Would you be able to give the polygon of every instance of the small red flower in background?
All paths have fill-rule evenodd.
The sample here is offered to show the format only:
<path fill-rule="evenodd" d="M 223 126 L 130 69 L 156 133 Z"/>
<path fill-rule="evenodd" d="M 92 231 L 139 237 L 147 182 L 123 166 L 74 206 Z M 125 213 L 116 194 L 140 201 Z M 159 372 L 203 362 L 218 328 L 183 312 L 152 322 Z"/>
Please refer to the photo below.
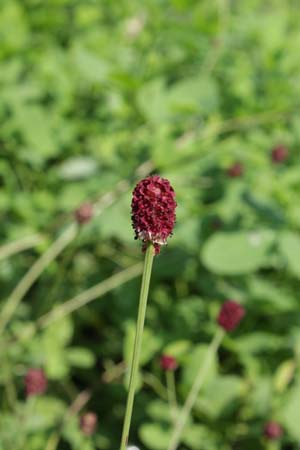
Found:
<path fill-rule="evenodd" d="M 160 365 L 162 370 L 167 371 L 174 371 L 177 369 L 178 365 L 177 361 L 176 360 L 173 356 L 167 355 L 162 355 L 160 359 Z"/>
<path fill-rule="evenodd" d="M 84 414 L 83 414 L 80 419 L 80 428 L 83 434 L 89 436 L 93 434 L 94 434 L 97 425 L 98 419 L 96 413 L 92 412 L 88 412 Z"/>
<path fill-rule="evenodd" d="M 271 158 L 273 163 L 278 164 L 283 162 L 287 159 L 289 155 L 289 151 L 288 150 L 285 146 L 281 145 L 278 146 L 274 148 L 273 149 L 271 153 Z"/>
<path fill-rule="evenodd" d="M 242 164 L 238 162 L 235 163 L 227 169 L 227 175 L 232 178 L 240 177 L 242 176 L 244 172 L 244 168 Z"/>
<path fill-rule="evenodd" d="M 45 374 L 43 370 L 44 369 L 32 368 L 27 371 L 27 372 L 24 379 L 26 394 L 27 397 L 35 395 L 39 395 L 44 393 L 46 391 L 48 384 Z"/>
<path fill-rule="evenodd" d="M 93 216 L 93 205 L 89 203 L 84 203 L 77 209 L 76 209 L 74 213 L 75 219 L 77 222 L 77 223 L 81 225 L 89 222 Z"/>
<path fill-rule="evenodd" d="M 270 421 L 266 423 L 264 427 L 264 433 L 263 433 L 266 438 L 270 440 L 275 440 L 280 439 L 283 433 L 283 430 L 281 426 L 278 422 L 272 421 Z"/>
<path fill-rule="evenodd" d="M 167 239 L 172 233 L 176 219 L 175 210 L 176 206 L 175 193 L 168 180 L 156 175 L 141 180 L 136 186 L 133 192 L 131 207 L 132 207 L 132 225 L 135 232 L 135 239 L 141 239 L 146 246 L 148 242 L 153 243 L 157 255 L 160 251 L 160 246 L 167 244 Z"/>
<path fill-rule="evenodd" d="M 217 321 L 220 326 L 226 331 L 232 331 L 238 326 L 240 322 L 243 318 L 245 314 L 245 309 L 238 303 L 232 300 L 229 300 L 224 302 L 219 313 Z"/>

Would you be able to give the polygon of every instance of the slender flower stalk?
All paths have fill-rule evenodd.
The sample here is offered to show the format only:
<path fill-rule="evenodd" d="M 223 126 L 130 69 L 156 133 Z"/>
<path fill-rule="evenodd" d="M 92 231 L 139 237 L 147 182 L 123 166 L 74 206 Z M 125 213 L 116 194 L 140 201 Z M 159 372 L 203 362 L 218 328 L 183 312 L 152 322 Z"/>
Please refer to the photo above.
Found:
<path fill-rule="evenodd" d="M 76 237 L 78 230 L 77 224 L 71 224 L 51 245 L 47 250 L 31 267 L 15 287 L 1 310 L 0 321 L 0 333 L 4 330 L 24 297 L 45 269 Z"/>
<path fill-rule="evenodd" d="M 167 244 L 167 239 L 172 233 L 175 222 L 175 212 L 176 204 L 174 191 L 168 180 L 162 178 L 156 175 L 141 180 L 136 186 L 133 192 L 131 207 L 131 217 L 136 239 L 141 239 L 143 243 L 142 249 L 145 253 L 145 258 L 139 304 L 135 339 L 130 373 L 130 377 L 127 401 L 121 441 L 120 450 L 125 450 L 127 446 L 128 442 L 131 421 L 138 373 L 143 331 L 145 319 L 150 280 L 154 256 L 160 252 L 160 246 Z"/>
<path fill-rule="evenodd" d="M 208 349 L 204 360 L 197 373 L 195 378 L 191 389 L 184 405 L 179 414 L 175 423 L 168 450 L 176 450 L 179 446 L 184 429 L 188 418 L 195 404 L 199 394 L 200 390 L 203 385 L 212 362 L 214 356 L 217 352 L 222 340 L 224 335 L 224 331 L 219 328 L 216 333 Z"/>
<path fill-rule="evenodd" d="M 219 326 L 208 348 L 203 362 L 199 368 L 188 396 L 175 422 L 169 445 L 167 450 L 177 450 L 178 447 L 181 441 L 182 436 L 187 420 L 196 402 L 200 391 L 203 385 L 212 362 L 213 358 L 217 353 L 220 345 L 226 332 L 232 332 L 239 324 L 245 314 L 244 308 L 238 303 L 233 300 L 226 300 L 223 304 L 220 310 L 217 320 Z"/>
<path fill-rule="evenodd" d="M 266 444 L 266 450 L 280 450 L 281 448 L 281 443 L 277 441 L 267 441 Z"/>
<path fill-rule="evenodd" d="M 178 406 L 177 405 L 176 391 L 175 378 L 174 371 L 178 368 L 178 364 L 176 358 L 172 356 L 167 354 L 163 354 L 160 359 L 160 365 L 161 369 L 165 372 L 166 377 L 166 381 L 168 400 L 172 422 L 175 423 L 177 415 Z"/>
<path fill-rule="evenodd" d="M 174 371 L 166 371 L 166 380 L 168 397 L 168 401 L 169 403 L 172 422 L 175 423 L 177 415 L 178 410 L 176 394 L 176 388 Z"/>
<path fill-rule="evenodd" d="M 126 409 L 123 427 L 120 450 L 125 450 L 127 446 L 131 421 L 133 408 L 134 398 L 136 388 L 140 357 L 143 331 L 146 311 L 147 301 L 149 289 L 152 267 L 155 250 L 153 244 L 148 244 L 146 252 L 140 297 L 136 331 L 133 353 L 130 376 L 129 386 Z"/>
<path fill-rule="evenodd" d="M 281 440 L 283 433 L 283 429 L 280 424 L 276 421 L 275 420 L 271 420 L 266 423 L 264 427 L 263 434 L 265 438 L 266 448 L 266 450 L 279 450 L 281 447 Z"/>

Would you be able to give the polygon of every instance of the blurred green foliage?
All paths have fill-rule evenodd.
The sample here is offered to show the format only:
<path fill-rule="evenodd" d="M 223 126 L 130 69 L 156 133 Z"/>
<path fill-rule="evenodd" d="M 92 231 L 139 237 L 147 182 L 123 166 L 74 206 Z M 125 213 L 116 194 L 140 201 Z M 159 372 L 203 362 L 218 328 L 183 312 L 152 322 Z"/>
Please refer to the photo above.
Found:
<path fill-rule="evenodd" d="M 3 245 L 38 233 L 41 239 L 32 247 L 0 260 L 2 310 L 15 286 L 73 219 L 73 211 L 84 201 L 97 202 L 99 215 L 76 233 L 76 237 L 45 269 L 16 308 L 0 339 L 1 367 L 0 450 L 107 450 L 118 449 L 126 397 L 126 367 L 132 346 L 139 287 L 139 276 L 121 285 L 99 299 L 35 331 L 39 317 L 108 277 L 142 260 L 139 243 L 134 242 L 130 221 L 130 189 L 139 178 L 151 170 L 169 178 L 176 191 L 178 204 L 177 224 L 173 238 L 155 261 L 143 349 L 140 388 L 136 400 L 130 441 L 142 449 L 164 450 L 169 440 L 171 415 L 166 398 L 165 377 L 158 365 L 161 353 L 172 353 L 180 362 L 176 375 L 178 402 L 182 404 L 216 327 L 215 320 L 221 302 L 230 297 L 244 304 L 248 314 L 239 329 L 225 339 L 183 437 L 182 450 L 258 450 L 267 448 L 262 432 L 265 421 L 276 418 L 285 428 L 282 449 L 295 450 L 300 444 L 300 390 L 299 379 L 300 333 L 299 283 L 300 273 L 300 173 L 299 156 L 300 122 L 298 113 L 300 93 L 300 14 L 297 0 L 212 0 L 118 0 L 0 0 L 0 206 L 2 215 L 1 240 Z M 25 399 L 23 377 L 29 367 L 44 367 L 50 384 L 46 395 L 33 399 Z M 87 437 L 80 432 L 79 417 L 86 410 L 96 411 L 99 423 L 95 436 Z M 287 161 L 272 163 L 271 149 L 281 143 L 289 149 Z M 240 177 L 229 177 L 228 168 L 240 161 L 244 170 Z M 75 409 L 74 400 L 88 389 L 91 398 Z"/>

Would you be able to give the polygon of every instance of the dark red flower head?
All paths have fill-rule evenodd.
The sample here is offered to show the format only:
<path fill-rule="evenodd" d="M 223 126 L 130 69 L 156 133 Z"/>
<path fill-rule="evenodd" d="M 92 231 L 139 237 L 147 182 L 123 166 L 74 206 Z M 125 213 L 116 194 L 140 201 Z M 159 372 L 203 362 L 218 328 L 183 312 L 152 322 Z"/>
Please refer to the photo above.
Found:
<path fill-rule="evenodd" d="M 27 397 L 35 395 L 43 394 L 46 391 L 48 384 L 45 374 L 43 370 L 44 369 L 32 368 L 27 371 L 24 381 L 25 383 L 26 395 Z"/>
<path fill-rule="evenodd" d="M 278 422 L 274 421 L 270 421 L 265 424 L 263 433 L 266 438 L 270 440 L 275 440 L 280 439 L 283 433 L 283 430 L 281 426 Z"/>
<path fill-rule="evenodd" d="M 94 434 L 97 424 L 98 419 L 96 413 L 92 412 L 87 412 L 81 416 L 80 421 L 80 428 L 83 434 L 90 436 L 90 435 Z"/>
<path fill-rule="evenodd" d="M 283 162 L 287 159 L 289 155 L 289 151 L 288 150 L 285 146 L 281 145 L 278 146 L 274 148 L 273 149 L 271 153 L 271 158 L 273 163 L 278 164 Z"/>
<path fill-rule="evenodd" d="M 162 355 L 160 359 L 160 365 L 162 370 L 167 371 L 174 371 L 177 369 L 178 365 L 177 361 L 176 360 L 173 356 L 167 355 Z"/>
<path fill-rule="evenodd" d="M 160 250 L 160 246 L 166 244 L 167 239 L 172 233 L 174 226 L 176 217 L 175 212 L 176 204 L 174 191 L 168 180 L 156 175 L 141 180 L 136 186 L 133 192 L 132 205 L 132 223 L 135 233 L 135 238 L 140 239 L 146 244 L 149 242 L 153 243 L 157 254 Z"/>
<path fill-rule="evenodd" d="M 235 163 L 227 169 L 227 175 L 232 178 L 239 177 L 241 177 L 242 176 L 244 172 L 244 168 L 242 164 L 239 162 L 237 162 Z"/>
<path fill-rule="evenodd" d="M 81 225 L 89 222 L 93 216 L 93 205 L 90 203 L 84 203 L 77 209 L 76 209 L 74 214 L 76 222 Z"/>
<path fill-rule="evenodd" d="M 233 331 L 237 327 L 244 316 L 245 312 L 244 308 L 238 303 L 232 300 L 229 300 L 224 302 L 219 313 L 217 321 L 220 326 L 226 331 Z"/>

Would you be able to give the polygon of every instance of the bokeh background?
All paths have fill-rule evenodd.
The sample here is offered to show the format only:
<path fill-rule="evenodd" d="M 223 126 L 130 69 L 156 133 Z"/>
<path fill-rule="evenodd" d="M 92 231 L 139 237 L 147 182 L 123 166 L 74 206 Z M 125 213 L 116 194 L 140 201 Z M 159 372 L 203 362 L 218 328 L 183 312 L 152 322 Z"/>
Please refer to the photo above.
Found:
<path fill-rule="evenodd" d="M 169 178 L 177 193 L 177 222 L 174 235 L 155 261 L 143 348 L 140 388 L 136 399 L 130 443 L 146 450 L 165 450 L 169 439 L 170 413 L 167 400 L 165 374 L 158 363 L 163 352 L 175 356 L 179 366 L 175 374 L 178 402 L 182 404 L 207 347 L 217 327 L 216 318 L 221 304 L 228 297 L 242 303 L 248 312 L 238 330 L 226 337 L 188 424 L 180 449 L 193 450 L 223 450 L 298 449 L 300 444 L 300 303 L 299 292 L 300 264 L 300 169 L 299 165 L 300 27 L 299 2 L 291 0 L 143 0 L 0 0 L 0 200 L 1 218 L 0 277 L 1 285 L 0 450 L 114 450 L 118 448 L 126 399 L 126 369 L 131 354 L 143 256 L 140 244 L 133 239 L 130 216 L 130 194 L 137 180 L 154 172 Z M 49 383 L 43 395 L 26 397 L 24 378 L 30 368 L 42 368 Z M 271 447 L 263 435 L 264 424 L 271 419 L 280 423 L 284 431 L 282 439 Z M 90 437 L 83 433 L 80 417 L 89 410 L 98 415 L 98 427 Z M 74 210 L 86 202 L 93 205 L 93 218 L 80 227 L 74 219 Z"/>

